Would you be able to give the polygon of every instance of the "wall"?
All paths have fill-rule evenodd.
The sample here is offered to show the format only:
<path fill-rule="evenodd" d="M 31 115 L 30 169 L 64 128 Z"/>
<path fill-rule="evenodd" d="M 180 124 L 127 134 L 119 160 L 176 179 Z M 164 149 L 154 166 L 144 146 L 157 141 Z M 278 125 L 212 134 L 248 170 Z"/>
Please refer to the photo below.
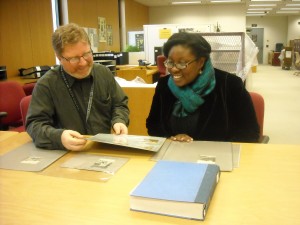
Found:
<path fill-rule="evenodd" d="M 297 23 L 300 23 L 300 16 L 289 16 L 288 19 L 288 29 L 287 40 L 300 39 L 300 24 Z"/>
<path fill-rule="evenodd" d="M 0 37 L 0 65 L 6 65 L 8 77 L 18 76 L 19 73 L 18 68 L 26 68 L 38 65 L 55 65 L 55 56 L 51 44 L 51 36 L 53 32 L 51 5 L 51 0 L 18 0 L 10 1 L 0 0 L 0 28 L 1 32 Z"/>
<path fill-rule="evenodd" d="M 143 25 L 148 24 L 149 24 L 149 8 L 136 2 L 132 0 L 125 0 L 125 10 L 126 28 L 126 32 L 131 31 L 143 31 Z"/>
<path fill-rule="evenodd" d="M 246 19 L 245 16 L 246 12 L 246 8 L 244 4 L 224 4 L 219 6 L 209 5 L 205 5 L 197 6 L 199 5 L 189 6 L 174 6 L 154 7 L 150 7 L 149 12 L 150 24 L 211 24 L 215 26 L 220 23 L 221 32 L 244 32 L 245 30 Z"/>
<path fill-rule="evenodd" d="M 288 17 L 286 16 L 267 16 L 265 17 L 247 17 L 247 27 L 251 27 L 251 24 L 257 24 L 257 27 L 262 28 L 264 28 L 264 45 L 263 64 L 267 64 L 268 60 L 268 55 L 269 51 L 275 50 L 275 47 L 276 43 L 283 43 L 284 45 L 288 44 L 287 34 L 288 32 Z M 265 46 L 269 45 L 269 47 Z"/>
<path fill-rule="evenodd" d="M 118 4 L 118 0 L 87 0 L 89 1 L 83 0 L 68 0 L 68 8 L 69 22 L 71 23 L 73 22 L 85 27 L 98 28 L 98 17 L 102 17 L 106 18 L 106 25 L 112 25 L 113 45 L 111 46 L 104 42 L 100 42 L 98 49 L 100 51 L 120 51 L 120 40 L 119 21 Z"/>

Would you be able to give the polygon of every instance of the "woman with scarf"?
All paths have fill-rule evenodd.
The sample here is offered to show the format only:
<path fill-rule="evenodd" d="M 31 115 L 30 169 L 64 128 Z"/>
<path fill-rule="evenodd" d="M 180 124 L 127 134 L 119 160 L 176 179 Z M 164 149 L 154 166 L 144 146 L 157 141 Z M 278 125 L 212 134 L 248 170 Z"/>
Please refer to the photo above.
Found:
<path fill-rule="evenodd" d="M 170 74 L 159 79 L 153 99 L 150 112 L 146 122 L 149 135 L 154 136 L 166 137 L 176 141 L 183 141 L 188 142 L 194 140 L 219 141 L 240 142 L 258 142 L 259 136 L 259 127 L 250 95 L 245 88 L 242 80 L 238 76 L 214 68 L 210 59 L 211 46 L 200 34 L 194 33 L 174 33 L 163 46 L 163 52 L 167 59 L 164 63 Z"/>

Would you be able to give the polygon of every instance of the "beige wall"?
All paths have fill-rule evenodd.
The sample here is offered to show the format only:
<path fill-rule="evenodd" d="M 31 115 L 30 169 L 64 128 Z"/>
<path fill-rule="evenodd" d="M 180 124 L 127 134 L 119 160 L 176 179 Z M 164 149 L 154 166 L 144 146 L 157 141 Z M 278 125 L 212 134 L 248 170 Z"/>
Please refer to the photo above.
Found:
<path fill-rule="evenodd" d="M 51 7 L 51 0 L 13 0 L 15 1 L 0 0 L 0 28 L 1 32 L 0 37 L 0 64 L 7 66 L 7 73 L 8 77 L 18 76 L 19 73 L 18 68 L 26 68 L 38 65 L 55 65 L 55 56 L 51 44 L 51 36 L 53 29 Z"/>
<path fill-rule="evenodd" d="M 0 38 L 0 65 L 6 65 L 8 77 L 18 76 L 19 73 L 18 68 L 26 68 L 39 65 L 48 65 L 52 66 L 56 63 L 55 59 L 55 55 L 51 45 L 51 36 L 53 32 L 52 13 L 51 0 L 0 0 L 0 27 L 1 31 Z M 107 24 L 112 25 L 113 41 L 113 45 L 109 46 L 105 43 L 100 43 L 99 51 L 120 51 L 120 36 L 119 23 L 118 0 L 68 0 L 68 10 L 69 22 L 73 22 L 83 26 L 97 28 L 98 24 L 97 16 L 105 17 Z M 126 0 L 126 25 L 129 30 L 142 30 L 144 24 L 148 24 L 148 8 L 131 0 Z"/>
<path fill-rule="evenodd" d="M 288 19 L 288 33 L 287 40 L 300 39 L 300 24 L 297 23 L 300 23 L 300 16 L 289 16 Z"/>
<path fill-rule="evenodd" d="M 125 0 L 125 10 L 126 28 L 126 32 L 131 31 L 143 31 L 143 25 L 148 24 L 149 24 L 149 8 L 136 2 L 132 0 Z"/>
<path fill-rule="evenodd" d="M 112 25 L 113 45 L 111 46 L 104 42 L 101 42 L 98 49 L 100 51 L 120 51 L 120 38 L 119 23 L 118 4 L 118 0 L 68 0 L 68 7 L 69 23 L 73 22 L 85 27 L 98 28 L 98 17 L 102 17 L 106 18 L 106 25 Z"/>
<path fill-rule="evenodd" d="M 288 44 L 287 36 L 288 30 L 288 17 L 286 16 L 268 16 L 266 17 L 247 17 L 247 27 L 251 27 L 251 24 L 257 24 L 258 29 L 259 28 L 264 28 L 264 45 L 263 64 L 267 64 L 268 62 L 268 53 L 273 50 L 275 50 L 275 47 L 276 43 L 283 43 L 284 45 Z M 270 47 L 265 47 L 268 45 Z"/>
<path fill-rule="evenodd" d="M 245 15 L 246 13 L 246 9 L 245 5 L 239 4 L 225 4 L 216 6 L 209 5 L 205 5 L 197 6 L 199 5 L 189 6 L 176 6 L 154 7 L 150 7 L 149 12 L 149 20 L 150 24 L 208 24 L 216 26 L 218 21 L 218 24 L 220 24 L 222 32 L 244 32 L 245 30 L 246 19 Z"/>

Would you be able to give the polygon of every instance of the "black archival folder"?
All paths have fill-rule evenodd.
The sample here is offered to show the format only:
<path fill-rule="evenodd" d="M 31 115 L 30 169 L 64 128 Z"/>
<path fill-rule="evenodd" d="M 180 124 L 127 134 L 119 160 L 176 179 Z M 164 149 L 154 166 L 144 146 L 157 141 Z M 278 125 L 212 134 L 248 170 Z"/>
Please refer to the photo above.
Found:
<path fill-rule="evenodd" d="M 44 75 L 47 71 L 51 69 L 51 67 L 49 66 L 43 65 L 45 66 L 36 66 L 28 68 L 20 68 L 19 71 L 21 77 L 24 78 L 39 78 Z"/>

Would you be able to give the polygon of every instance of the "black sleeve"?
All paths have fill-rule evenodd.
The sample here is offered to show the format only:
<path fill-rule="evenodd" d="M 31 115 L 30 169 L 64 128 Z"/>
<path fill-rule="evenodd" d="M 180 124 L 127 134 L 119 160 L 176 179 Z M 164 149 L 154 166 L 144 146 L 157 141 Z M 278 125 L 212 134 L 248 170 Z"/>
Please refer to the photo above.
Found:
<path fill-rule="evenodd" d="M 146 120 L 146 126 L 148 130 L 148 134 L 151 136 L 167 137 L 171 135 L 167 133 L 165 129 L 165 124 L 167 122 L 163 120 L 163 114 L 164 108 L 163 102 L 164 102 L 163 98 L 165 97 L 163 94 L 163 87 L 167 85 L 164 78 L 160 78 L 156 87 L 155 92 L 153 97 L 149 115 L 147 119 Z"/>
<path fill-rule="evenodd" d="M 242 80 L 239 77 L 231 75 L 233 76 L 228 76 L 227 87 L 227 93 L 228 105 L 227 107 L 231 134 L 230 134 L 232 142 L 258 142 L 259 138 L 259 127 L 256 116 L 253 104 L 249 93 L 246 89 Z"/>

